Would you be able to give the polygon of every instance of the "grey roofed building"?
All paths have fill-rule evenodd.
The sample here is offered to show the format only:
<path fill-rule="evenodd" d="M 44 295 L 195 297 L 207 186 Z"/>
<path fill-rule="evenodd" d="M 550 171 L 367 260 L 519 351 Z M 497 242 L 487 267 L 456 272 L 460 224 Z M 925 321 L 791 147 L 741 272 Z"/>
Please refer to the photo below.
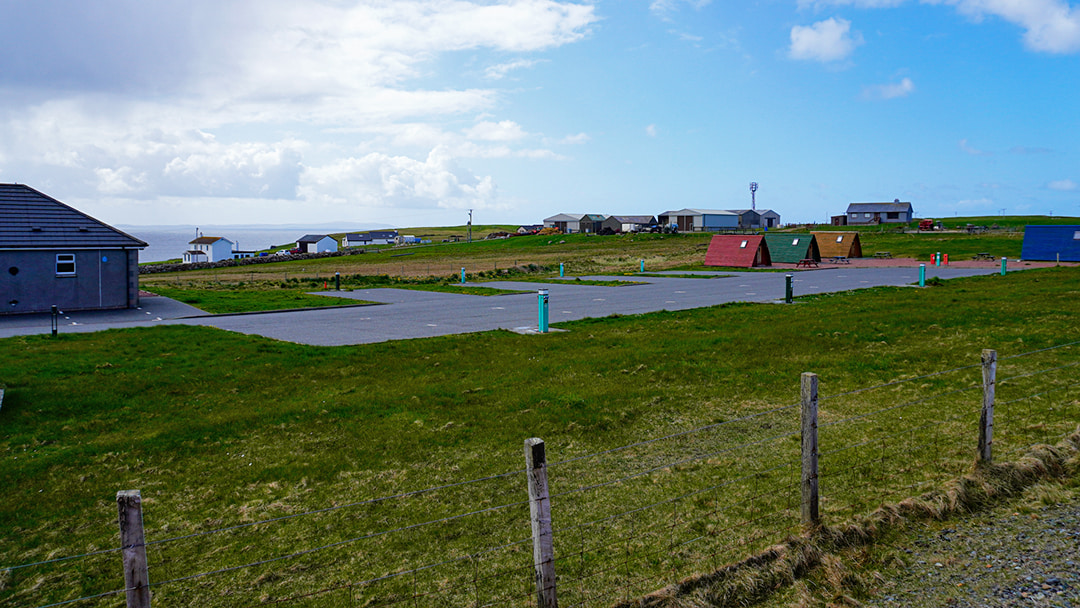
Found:
<path fill-rule="evenodd" d="M 913 220 L 913 210 L 910 202 L 901 202 L 898 198 L 890 203 L 850 203 L 847 209 L 847 224 L 907 223 Z"/>
<path fill-rule="evenodd" d="M 64 310 L 125 308 L 138 306 L 138 252 L 148 244 L 118 230 L 32 188 L 19 184 L 0 184 L 0 314 L 49 311 L 53 304 Z"/>

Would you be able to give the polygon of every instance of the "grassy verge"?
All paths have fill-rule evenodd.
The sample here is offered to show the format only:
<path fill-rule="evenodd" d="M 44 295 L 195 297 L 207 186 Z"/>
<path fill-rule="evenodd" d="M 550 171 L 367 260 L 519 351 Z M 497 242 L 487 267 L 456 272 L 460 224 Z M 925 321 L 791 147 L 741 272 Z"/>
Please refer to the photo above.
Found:
<path fill-rule="evenodd" d="M 304 290 L 276 288 L 261 288 L 243 289 L 236 286 L 200 287 L 196 288 L 168 287 L 161 285 L 154 287 L 152 292 L 190 305 L 212 314 L 267 311 L 358 304 L 363 302 L 346 298 L 329 297 L 309 294 Z"/>
<path fill-rule="evenodd" d="M 790 531 L 797 442 L 798 377 L 807 370 L 820 374 L 823 394 L 833 395 L 967 365 L 986 347 L 998 348 L 1004 357 L 1079 339 L 1077 269 L 1063 268 L 950 281 L 929 289 L 885 288 L 813 298 L 798 306 L 742 305 L 560 323 L 568 332 L 538 337 L 498 332 L 337 348 L 309 347 L 204 328 L 175 326 L 0 339 L 0 381 L 8 387 L 0 417 L 0 529 L 0 565 L 23 564 L 115 547 L 116 490 L 142 489 L 147 533 L 151 548 L 152 581 L 165 581 L 228 568 L 237 570 L 156 587 L 155 596 L 162 605 L 231 606 L 319 593 L 308 604 L 413 600 L 419 604 L 524 603 L 531 584 L 528 504 L 522 504 L 522 441 L 536 435 L 547 441 L 560 572 L 566 577 L 564 602 L 603 606 L 758 551 Z M 825 428 L 822 446 L 853 446 L 823 460 L 825 513 L 838 520 L 942 483 L 970 464 L 970 420 L 962 393 Z M 41 605 L 118 589 L 116 555 L 107 554 L 0 574 L 0 604 Z M 1058 434 L 1075 411 L 1076 395 L 1063 388 L 1048 399 L 1023 400 L 996 420 L 995 440 L 1003 451 Z M 823 425 L 973 384 L 979 370 L 955 372 L 824 401 Z M 1064 350 L 1009 360 L 1009 376 L 1071 364 Z M 901 452 L 876 437 L 899 428 L 913 439 Z M 586 456 L 705 425 L 720 426 L 591 457 Z M 318 514 L 219 532 L 222 528 L 331 508 Z M 1030 378 L 1046 391 L 1070 380 L 1044 373 Z M 297 557 L 241 567 L 334 543 L 343 544 Z"/>

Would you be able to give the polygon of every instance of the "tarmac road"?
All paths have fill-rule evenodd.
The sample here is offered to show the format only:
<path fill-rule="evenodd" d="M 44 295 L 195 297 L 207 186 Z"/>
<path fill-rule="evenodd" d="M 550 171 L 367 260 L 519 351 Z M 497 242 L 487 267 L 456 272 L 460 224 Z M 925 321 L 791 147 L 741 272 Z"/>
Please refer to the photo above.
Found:
<path fill-rule="evenodd" d="M 230 315 L 207 315 L 192 307 L 161 297 L 144 298 L 140 310 L 99 311 L 61 315 L 59 331 L 66 333 L 163 324 L 201 325 L 310 345 L 335 346 L 505 329 L 522 333 L 536 333 L 538 322 L 537 288 L 549 288 L 549 318 L 551 323 L 617 314 L 636 314 L 665 310 L 684 310 L 734 302 L 779 302 L 785 295 L 785 272 L 693 272 L 705 278 L 641 276 L 614 277 L 645 284 L 616 286 L 575 285 L 573 279 L 555 279 L 548 283 L 518 282 L 473 283 L 480 286 L 526 290 L 531 293 L 494 296 L 480 296 L 394 289 L 368 289 L 345 292 L 325 291 L 320 294 L 381 303 L 374 305 Z M 792 273 L 794 295 L 834 292 L 877 286 L 904 286 L 918 283 L 918 268 L 829 268 Z M 50 314 L 0 316 L 0 337 L 50 332 Z M 927 276 L 946 279 L 996 273 L 993 269 L 927 268 Z M 610 276 L 581 278 L 612 281 Z"/>

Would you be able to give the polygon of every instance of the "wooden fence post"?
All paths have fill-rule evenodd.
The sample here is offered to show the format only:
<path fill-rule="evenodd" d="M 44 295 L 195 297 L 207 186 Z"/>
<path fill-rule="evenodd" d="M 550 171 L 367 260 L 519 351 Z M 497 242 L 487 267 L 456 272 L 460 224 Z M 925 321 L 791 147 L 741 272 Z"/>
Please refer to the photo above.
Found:
<path fill-rule="evenodd" d="M 983 384 L 983 401 L 980 419 L 978 453 L 978 460 L 987 464 L 992 463 L 993 423 L 995 396 L 997 351 L 992 349 L 984 349 L 981 355 Z"/>
<path fill-rule="evenodd" d="M 534 562 L 538 608 L 557 608 L 556 583 L 554 563 L 553 536 L 546 465 L 545 445 L 542 439 L 530 438 L 525 441 L 524 451 L 526 459 L 534 554 Z"/>
<path fill-rule="evenodd" d="M 818 376 L 813 373 L 802 373 L 801 378 L 801 400 L 802 404 L 801 423 L 802 496 L 801 505 L 801 519 L 803 524 L 815 525 L 819 524 L 818 453 Z"/>
<path fill-rule="evenodd" d="M 127 603 L 127 608 L 150 608 L 151 600 L 142 513 L 140 490 L 128 490 L 117 492 L 117 501 Z"/>

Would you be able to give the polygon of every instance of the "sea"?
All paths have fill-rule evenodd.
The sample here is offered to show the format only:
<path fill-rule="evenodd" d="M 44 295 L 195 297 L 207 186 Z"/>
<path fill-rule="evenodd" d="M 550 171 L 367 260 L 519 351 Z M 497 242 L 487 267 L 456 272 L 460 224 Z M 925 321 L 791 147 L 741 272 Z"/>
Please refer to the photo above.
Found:
<path fill-rule="evenodd" d="M 385 225 L 343 229 L 339 226 L 332 228 L 325 226 L 268 225 L 254 226 L 150 226 L 116 225 L 116 228 L 147 243 L 148 247 L 140 252 L 139 262 L 158 262 L 181 258 L 184 252 L 190 248 L 188 243 L 198 235 L 222 237 L 234 242 L 233 249 L 244 250 L 282 249 L 295 247 L 296 241 L 304 235 L 352 232 L 376 229 L 386 229 Z"/>

